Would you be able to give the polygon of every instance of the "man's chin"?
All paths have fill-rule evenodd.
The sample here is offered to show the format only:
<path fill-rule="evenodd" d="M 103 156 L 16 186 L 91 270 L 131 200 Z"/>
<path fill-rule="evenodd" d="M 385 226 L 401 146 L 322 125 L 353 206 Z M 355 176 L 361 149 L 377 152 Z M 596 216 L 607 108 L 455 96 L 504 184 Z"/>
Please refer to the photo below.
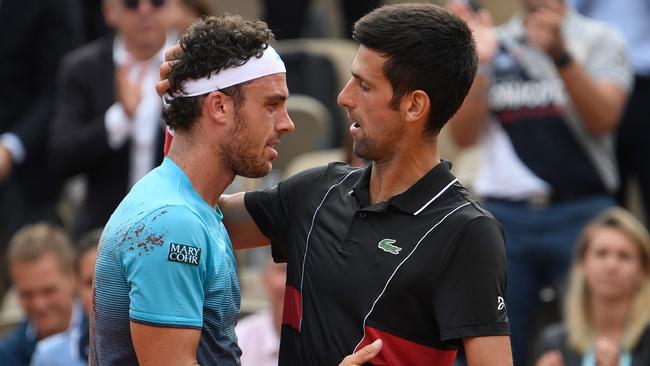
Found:
<path fill-rule="evenodd" d="M 35 324 L 34 325 L 39 335 L 50 335 L 58 333 L 65 331 L 67 327 L 63 325 L 53 324 L 50 322 L 44 323 L 46 322 L 34 322 Z"/>
<path fill-rule="evenodd" d="M 237 175 L 248 178 L 261 178 L 269 174 L 272 168 L 272 166 L 270 162 L 269 163 L 262 167 L 260 167 L 256 169 L 251 169 L 243 171 L 237 172 Z"/>

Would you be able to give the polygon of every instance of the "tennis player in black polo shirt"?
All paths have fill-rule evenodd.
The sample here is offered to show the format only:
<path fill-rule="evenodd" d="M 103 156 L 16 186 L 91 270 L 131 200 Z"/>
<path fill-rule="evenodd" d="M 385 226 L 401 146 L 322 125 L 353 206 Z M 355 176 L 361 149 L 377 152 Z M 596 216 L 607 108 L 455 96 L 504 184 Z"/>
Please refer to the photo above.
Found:
<path fill-rule="evenodd" d="M 223 197 L 219 203 L 235 248 L 244 248 L 271 243 L 274 260 L 288 264 L 280 353 L 280 365 L 314 365 L 361 364 L 367 361 L 377 365 L 452 365 L 457 349 L 463 345 L 469 365 L 512 365 L 505 300 L 506 270 L 504 239 L 500 225 L 489 212 L 485 211 L 451 173 L 449 163 L 441 161 L 437 149 L 437 134 L 462 103 L 472 83 L 478 65 L 471 32 L 462 21 L 441 8 L 430 4 L 406 4 L 381 7 L 357 21 L 353 37 L 361 44 L 351 69 L 352 77 L 337 99 L 348 111 L 355 154 L 372 161 L 371 167 L 359 169 L 338 163 L 306 171 L 266 190 Z M 379 338 L 383 342 L 378 353 L 370 347 L 363 348 Z"/>

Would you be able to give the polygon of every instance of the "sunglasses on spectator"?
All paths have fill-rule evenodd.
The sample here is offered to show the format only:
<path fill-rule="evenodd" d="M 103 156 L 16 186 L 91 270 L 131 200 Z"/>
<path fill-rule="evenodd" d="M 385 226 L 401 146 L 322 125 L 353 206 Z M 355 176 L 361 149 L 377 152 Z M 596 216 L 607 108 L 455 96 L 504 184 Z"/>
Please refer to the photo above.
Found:
<path fill-rule="evenodd" d="M 124 4 L 127 9 L 133 10 L 137 9 L 140 3 L 140 1 L 149 1 L 154 8 L 159 8 L 165 5 L 165 0 L 124 0 Z"/>

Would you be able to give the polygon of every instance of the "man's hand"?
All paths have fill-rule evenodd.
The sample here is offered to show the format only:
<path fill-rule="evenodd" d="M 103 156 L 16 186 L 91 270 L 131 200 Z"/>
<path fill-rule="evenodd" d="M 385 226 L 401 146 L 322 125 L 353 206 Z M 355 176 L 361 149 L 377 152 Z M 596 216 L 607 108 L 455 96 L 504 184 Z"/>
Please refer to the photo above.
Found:
<path fill-rule="evenodd" d="M 162 63 L 160 67 L 160 81 L 156 83 L 156 91 L 161 97 L 168 91 L 171 86 L 168 79 L 167 79 L 171 71 L 174 60 L 178 59 L 179 55 L 182 53 L 182 49 L 179 44 L 175 44 L 175 45 L 168 49 L 165 54 L 165 62 Z"/>
<path fill-rule="evenodd" d="M 4 181 L 10 174 L 13 167 L 13 159 L 11 154 L 9 150 L 4 146 L 0 145 L 0 182 Z"/>
<path fill-rule="evenodd" d="M 497 39 L 491 15 L 487 10 L 482 9 L 477 12 L 472 11 L 466 4 L 458 0 L 452 0 L 447 5 L 447 9 L 463 20 L 471 30 L 475 40 L 480 64 L 490 64 L 494 57 L 497 47 Z"/>
<path fill-rule="evenodd" d="M 539 358 L 535 364 L 535 366 L 564 366 L 562 355 L 559 351 L 550 351 L 545 353 Z"/>
<path fill-rule="evenodd" d="M 358 366 L 362 365 L 367 362 L 371 361 L 381 350 L 382 346 L 382 340 L 377 340 L 372 343 L 366 346 L 360 350 L 344 358 L 338 366 Z"/>
<path fill-rule="evenodd" d="M 561 57 L 566 50 L 564 39 L 562 33 L 562 27 L 565 9 L 562 5 L 555 1 L 547 1 L 547 3 L 527 15 L 525 22 L 525 26 L 527 31 L 527 37 L 529 42 L 536 47 L 542 50 L 555 60 Z"/>
<path fill-rule="evenodd" d="M 115 77 L 117 101 L 119 101 L 129 118 L 133 118 L 141 99 L 141 86 L 142 80 L 146 71 L 144 63 L 138 72 L 138 75 L 134 83 L 129 79 L 129 71 L 134 61 L 130 60 L 123 65 L 122 65 L 117 68 Z"/>

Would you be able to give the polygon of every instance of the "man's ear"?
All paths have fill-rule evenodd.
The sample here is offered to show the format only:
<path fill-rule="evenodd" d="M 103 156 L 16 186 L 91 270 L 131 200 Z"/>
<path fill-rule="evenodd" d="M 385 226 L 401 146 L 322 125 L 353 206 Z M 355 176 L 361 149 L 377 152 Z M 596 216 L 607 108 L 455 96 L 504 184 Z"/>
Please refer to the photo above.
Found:
<path fill-rule="evenodd" d="M 409 122 L 423 120 L 427 122 L 430 111 L 430 100 L 428 96 L 424 91 L 420 90 L 415 90 L 405 96 L 402 102 L 402 107 L 406 122 Z"/>
<path fill-rule="evenodd" d="M 202 107 L 203 115 L 207 117 L 219 124 L 226 124 L 234 112 L 234 102 L 232 98 L 218 91 L 215 91 L 208 94 L 204 99 Z"/>

